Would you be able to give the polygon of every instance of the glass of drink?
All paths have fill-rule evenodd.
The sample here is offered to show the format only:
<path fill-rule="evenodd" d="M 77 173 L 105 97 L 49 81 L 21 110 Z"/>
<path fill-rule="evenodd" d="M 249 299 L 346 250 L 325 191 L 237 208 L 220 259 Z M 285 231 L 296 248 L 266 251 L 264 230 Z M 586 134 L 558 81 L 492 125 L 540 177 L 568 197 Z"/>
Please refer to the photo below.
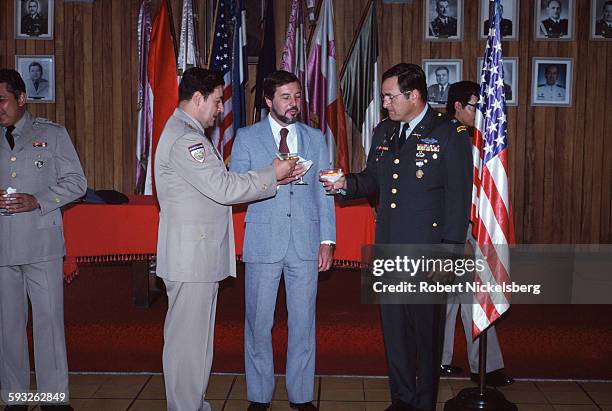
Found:
<path fill-rule="evenodd" d="M 284 160 L 288 160 L 299 159 L 299 154 L 295 153 L 278 153 L 277 155 L 279 159 Z M 309 185 L 303 180 L 303 176 L 300 176 L 299 181 L 295 182 L 291 184 L 300 185 Z"/>
<path fill-rule="evenodd" d="M 319 174 L 321 179 L 333 183 L 337 182 L 344 174 L 342 168 L 334 168 L 332 169 L 326 169 L 320 170 Z M 325 194 L 333 195 L 338 193 L 338 190 L 332 188 Z"/>
<path fill-rule="evenodd" d="M 16 193 L 17 191 L 15 188 L 9 187 L 6 190 L 6 192 L 2 197 L 9 199 L 9 200 L 13 198 L 10 198 L 11 195 Z M 7 209 L 0 209 L 0 215 L 5 216 L 12 216 L 13 214 Z"/>

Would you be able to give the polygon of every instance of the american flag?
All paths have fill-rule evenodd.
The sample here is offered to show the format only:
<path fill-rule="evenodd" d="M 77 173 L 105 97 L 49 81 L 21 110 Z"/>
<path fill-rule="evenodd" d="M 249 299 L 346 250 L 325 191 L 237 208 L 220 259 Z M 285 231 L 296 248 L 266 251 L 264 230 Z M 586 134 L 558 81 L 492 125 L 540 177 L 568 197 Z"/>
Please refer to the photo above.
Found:
<path fill-rule="evenodd" d="M 218 0 L 215 12 L 214 25 L 214 35 L 211 47 L 209 62 L 209 68 L 219 72 L 223 75 L 224 81 L 223 97 L 224 113 L 217 117 L 217 124 L 212 136 L 212 142 L 226 160 L 230 154 L 234 136 L 232 104 L 232 52 L 230 47 L 231 41 L 227 22 L 229 17 L 227 4 L 227 0 Z"/>
<path fill-rule="evenodd" d="M 475 282 L 483 284 L 500 285 L 510 282 L 510 266 L 508 245 L 514 243 L 514 233 L 511 206 L 509 195 L 509 179 L 506 105 L 504 91 L 501 36 L 500 31 L 500 0 L 494 0 L 494 10 L 488 37 L 483 65 L 481 72 L 480 97 L 476 113 L 475 130 L 473 138 L 473 155 L 474 173 L 471 217 L 472 223 L 472 234 L 475 241 L 476 258 L 486 259 L 486 269 L 475 276 Z M 502 292 L 481 292 L 475 294 L 475 301 L 473 313 L 473 338 L 477 337 L 481 332 L 485 330 L 509 308 L 509 295 Z"/>

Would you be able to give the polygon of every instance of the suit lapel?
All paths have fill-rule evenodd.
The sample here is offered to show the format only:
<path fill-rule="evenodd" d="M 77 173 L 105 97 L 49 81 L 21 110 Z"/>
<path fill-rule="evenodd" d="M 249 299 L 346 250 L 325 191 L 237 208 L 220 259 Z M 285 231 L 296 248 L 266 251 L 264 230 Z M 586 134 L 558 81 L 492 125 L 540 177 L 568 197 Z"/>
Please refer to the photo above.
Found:
<path fill-rule="evenodd" d="M 34 118 L 27 110 L 24 114 L 24 123 L 23 127 L 20 132 L 19 138 L 15 140 L 15 146 L 13 152 L 17 153 L 24 149 L 36 136 L 33 130 Z"/>
<path fill-rule="evenodd" d="M 310 160 L 311 155 L 309 151 L 310 149 L 310 142 L 308 136 L 308 130 L 304 127 L 302 123 L 298 122 L 297 121 L 295 129 L 297 133 L 298 149 L 298 154 L 306 160 Z"/>
<path fill-rule="evenodd" d="M 268 117 L 265 118 L 254 126 L 258 128 L 256 130 L 256 135 L 259 135 L 262 144 L 268 152 L 271 157 L 276 157 L 276 154 L 279 152 L 270 125 Z"/>

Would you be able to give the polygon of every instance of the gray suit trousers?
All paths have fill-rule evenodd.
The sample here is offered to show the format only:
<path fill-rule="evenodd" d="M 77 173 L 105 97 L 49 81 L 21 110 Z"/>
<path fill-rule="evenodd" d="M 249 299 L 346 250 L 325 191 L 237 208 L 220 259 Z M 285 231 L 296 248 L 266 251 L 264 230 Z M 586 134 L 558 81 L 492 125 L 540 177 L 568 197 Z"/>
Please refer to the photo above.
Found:
<path fill-rule="evenodd" d="M 168 297 L 168 308 L 164 328 L 163 367 L 168 411 L 210 411 L 210 406 L 204 399 L 209 380 L 213 357 L 213 350 L 214 332 L 218 286 L 217 282 L 206 283 L 202 282 L 177 282 L 164 279 Z"/>
<path fill-rule="evenodd" d="M 472 304 L 461 304 L 461 315 L 464 331 L 466 337 L 468 358 L 471 372 L 478 373 L 479 365 L 479 338 L 475 342 L 472 338 Z M 450 365 L 452 362 L 456 319 L 459 304 L 453 304 L 449 303 L 447 306 L 447 311 L 442 361 L 442 365 Z M 487 344 L 486 367 L 486 373 L 491 372 L 499 369 L 504 368 L 503 358 L 494 325 L 487 329 Z"/>
<path fill-rule="evenodd" d="M 19 266 L 0 266 L 0 383 L 2 400 L 10 405 L 17 403 L 8 401 L 8 393 L 28 393 L 30 385 L 30 368 L 26 327 L 28 320 L 28 297 L 32 307 L 34 349 L 37 389 L 39 393 L 65 394 L 65 403 L 69 399 L 68 376 L 64 327 L 63 302 L 63 281 L 62 258 Z"/>

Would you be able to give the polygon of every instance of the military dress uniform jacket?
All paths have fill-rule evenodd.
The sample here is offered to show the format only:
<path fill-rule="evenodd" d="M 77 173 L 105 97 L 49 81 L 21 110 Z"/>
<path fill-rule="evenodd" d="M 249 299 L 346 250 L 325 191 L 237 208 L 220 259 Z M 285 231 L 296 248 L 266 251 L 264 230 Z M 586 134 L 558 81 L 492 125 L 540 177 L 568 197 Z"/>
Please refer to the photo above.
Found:
<path fill-rule="evenodd" d="M 441 37 L 452 37 L 458 35 L 457 24 L 457 19 L 453 17 L 447 17 L 445 24 L 440 17 L 436 17 L 435 19 L 430 22 L 429 28 L 429 32 L 430 36 Z"/>
<path fill-rule="evenodd" d="M 37 13 L 33 16 L 29 14 L 22 17 L 21 24 L 21 32 L 30 36 L 39 36 L 44 34 L 48 34 L 47 17 L 41 15 Z"/>
<path fill-rule="evenodd" d="M 555 21 L 549 18 L 540 22 L 540 31 L 547 37 L 555 38 L 557 37 L 568 36 L 568 19 L 559 19 L 559 21 Z"/>
<path fill-rule="evenodd" d="M 605 21 L 605 20 L 602 19 L 596 22 L 595 34 L 599 36 L 601 36 L 605 38 L 611 38 L 612 36 L 612 26 L 608 25 Z"/>
<path fill-rule="evenodd" d="M 412 132 L 402 147 L 398 150 L 399 123 L 387 119 L 376 126 L 366 168 L 362 173 L 347 175 L 347 199 L 368 196 L 378 193 L 379 201 L 376 230 L 376 243 L 413 244 L 464 243 L 469 220 L 472 185 L 472 164 L 470 140 L 466 128 L 455 120 L 435 111 L 429 107 L 423 119 Z"/>
<path fill-rule="evenodd" d="M 236 275 L 234 236 L 231 205 L 271 197 L 276 194 L 276 175 L 273 167 L 269 165 L 260 170 L 241 174 L 228 171 L 220 155 L 207 137 L 199 124 L 181 110 L 177 108 L 166 124 L 156 151 L 155 164 L 155 179 L 160 211 L 157 252 L 157 275 L 169 281 L 186 282 L 217 282 L 227 277 Z"/>
<path fill-rule="evenodd" d="M 3 240 L 3 244 L 0 248 L 0 266 L 24 265 L 63 257 L 65 253 L 61 207 L 83 196 L 86 192 L 87 184 L 78 156 L 65 128 L 44 118 L 36 118 L 26 111 L 13 132 L 15 139 L 15 145 L 12 151 L 5 138 L 5 129 L 0 126 L 0 188 L 5 190 L 10 186 L 19 192 L 34 195 L 41 207 L 30 212 L 16 213 L 10 216 L 0 216 L 0 236 Z"/>

